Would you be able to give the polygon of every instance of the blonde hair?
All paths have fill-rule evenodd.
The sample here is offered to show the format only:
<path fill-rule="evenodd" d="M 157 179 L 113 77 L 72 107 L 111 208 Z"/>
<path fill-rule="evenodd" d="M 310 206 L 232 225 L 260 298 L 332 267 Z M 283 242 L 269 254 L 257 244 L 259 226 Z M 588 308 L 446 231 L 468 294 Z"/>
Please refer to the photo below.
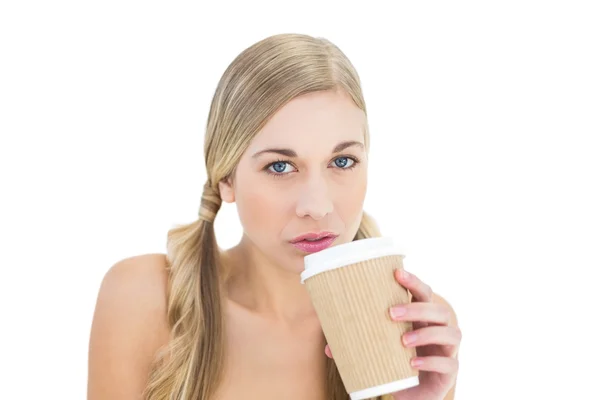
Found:
<path fill-rule="evenodd" d="M 233 176 L 237 163 L 253 138 L 278 110 L 295 97 L 312 92 L 330 90 L 341 90 L 348 94 L 356 105 L 366 113 L 359 77 L 353 66 L 339 48 L 326 39 L 300 34 L 278 34 L 261 40 L 241 52 L 227 68 L 220 80 L 211 103 L 206 130 L 204 153 L 207 176 L 197 220 L 189 224 L 177 226 L 169 231 L 167 237 L 167 255 L 169 276 L 168 297 L 168 321 L 172 336 L 167 346 L 160 351 L 152 368 L 144 396 L 145 400 L 210 400 L 215 394 L 224 371 L 225 347 L 223 308 L 223 285 L 225 272 L 216 241 L 213 222 L 221 205 L 217 182 Z M 327 358 L 327 381 L 328 399 L 340 400 L 349 398 L 334 362 Z M 361 223 L 354 240 L 381 236 L 375 222 L 363 211 Z M 365 148 L 369 149 L 369 131 L 365 123 Z"/>

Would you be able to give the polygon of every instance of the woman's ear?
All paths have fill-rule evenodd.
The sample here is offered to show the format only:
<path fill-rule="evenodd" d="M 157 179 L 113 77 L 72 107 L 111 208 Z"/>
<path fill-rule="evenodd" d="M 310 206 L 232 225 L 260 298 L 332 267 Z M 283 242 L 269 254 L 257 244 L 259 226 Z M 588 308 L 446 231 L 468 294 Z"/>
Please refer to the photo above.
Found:
<path fill-rule="evenodd" d="M 219 189 L 220 196 L 222 200 L 223 201 L 227 203 L 232 203 L 235 201 L 235 197 L 233 183 L 231 179 L 227 178 L 228 179 L 221 180 L 218 185 Z"/>

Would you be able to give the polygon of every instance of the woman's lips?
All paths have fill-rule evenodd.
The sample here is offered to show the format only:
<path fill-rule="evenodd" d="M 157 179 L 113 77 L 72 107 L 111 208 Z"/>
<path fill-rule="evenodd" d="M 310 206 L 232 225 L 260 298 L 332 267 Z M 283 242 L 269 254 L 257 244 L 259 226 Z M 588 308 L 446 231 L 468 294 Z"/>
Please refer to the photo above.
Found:
<path fill-rule="evenodd" d="M 317 252 L 323 250 L 327 248 L 335 241 L 336 237 L 334 236 L 330 236 L 314 241 L 310 241 L 304 240 L 297 242 L 291 244 L 301 250 L 308 253 L 312 253 Z"/>

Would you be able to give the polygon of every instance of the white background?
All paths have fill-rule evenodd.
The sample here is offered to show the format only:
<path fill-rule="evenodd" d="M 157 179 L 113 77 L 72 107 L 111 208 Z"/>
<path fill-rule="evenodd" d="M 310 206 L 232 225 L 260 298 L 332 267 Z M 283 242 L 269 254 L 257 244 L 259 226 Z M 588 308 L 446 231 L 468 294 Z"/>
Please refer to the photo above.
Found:
<path fill-rule="evenodd" d="M 600 398 L 597 382 L 600 368 L 597 283 L 600 242 L 600 32 L 597 2 L 566 1 L 374 2 L 352 5 L 345 2 L 250 2 L 228 3 L 121 1 L 4 1 L 0 6 L 0 243 L 2 255 L 0 282 L 0 399 L 85 399 L 89 331 L 99 283 L 107 269 L 120 259 L 139 254 L 165 251 L 166 231 L 174 225 L 195 220 L 205 175 L 202 145 L 209 104 L 221 74 L 238 53 L 263 37 L 282 32 L 305 33 L 330 39 L 348 55 L 362 78 L 373 142 L 366 208 L 378 221 L 384 234 L 395 236 L 406 251 L 405 266 L 453 304 L 464 334 L 456 399 Z M 215 223 L 220 247 L 230 247 L 242 235 L 234 206 L 225 203 Z"/>

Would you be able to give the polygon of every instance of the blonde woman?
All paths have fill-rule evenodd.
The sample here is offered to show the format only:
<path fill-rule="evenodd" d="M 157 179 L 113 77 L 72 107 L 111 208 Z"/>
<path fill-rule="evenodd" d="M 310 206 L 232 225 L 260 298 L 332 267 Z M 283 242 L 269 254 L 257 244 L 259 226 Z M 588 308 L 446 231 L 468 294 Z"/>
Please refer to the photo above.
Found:
<path fill-rule="evenodd" d="M 299 279 L 304 256 L 327 247 L 380 235 L 374 221 L 362 210 L 367 187 L 369 136 L 365 103 L 357 73 L 340 49 L 327 40 L 299 34 L 282 34 L 268 37 L 244 50 L 227 68 L 218 85 L 209 111 L 204 149 L 207 176 L 197 220 L 168 232 L 167 253 L 138 255 L 117 262 L 104 276 L 96 306 L 90 338 L 88 400 L 230 400 L 234 399 L 331 400 L 349 399 L 337 370 L 309 297 Z M 397 339 L 417 348 L 421 385 L 383 398 L 433 400 L 452 399 L 458 368 L 457 355 L 461 336 L 452 307 L 415 276 L 395 278 L 413 294 L 413 302 L 402 310 L 394 308 L 390 311 L 396 320 L 414 321 L 415 330 Z M 243 230 L 240 243 L 224 251 L 216 243 L 213 222 L 223 201 L 236 204 Z"/>

